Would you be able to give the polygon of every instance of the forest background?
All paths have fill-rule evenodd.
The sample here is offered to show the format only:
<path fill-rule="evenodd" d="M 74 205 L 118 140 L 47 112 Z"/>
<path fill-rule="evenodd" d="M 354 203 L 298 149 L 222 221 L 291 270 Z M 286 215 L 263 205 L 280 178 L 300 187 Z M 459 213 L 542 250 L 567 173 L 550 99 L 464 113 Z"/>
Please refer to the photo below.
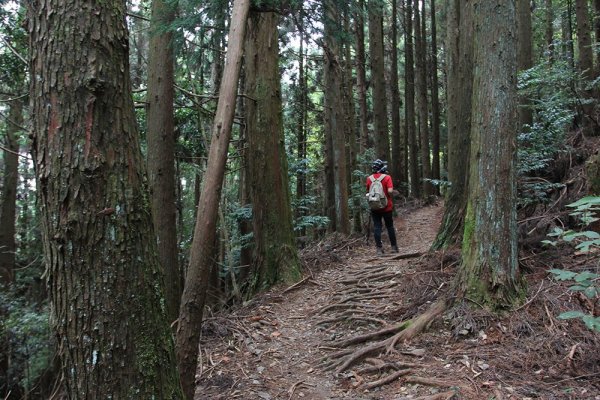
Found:
<path fill-rule="evenodd" d="M 549 234 L 578 244 L 580 250 L 596 251 L 599 237 L 592 228 L 576 235 L 568 229 L 581 226 L 578 216 L 537 219 L 536 213 L 574 203 L 585 224 L 590 221 L 600 192 L 600 163 L 594 139 L 599 131 L 597 108 L 599 67 L 600 1 L 573 0 L 518 1 L 379 1 L 233 2 L 154 1 L 131 4 L 53 0 L 46 2 L 2 3 L 0 126 L 2 134 L 0 229 L 1 330 L 0 395 L 6 398 L 47 398 L 53 393 L 67 393 L 75 399 L 102 388 L 95 396 L 181 398 L 192 397 L 202 310 L 231 307 L 278 283 L 293 284 L 301 279 L 302 263 L 297 250 L 329 235 L 367 235 L 370 220 L 364 199 L 364 182 L 374 158 L 388 160 L 400 204 L 430 202 L 445 195 L 446 213 L 433 249 L 462 247 L 461 271 L 451 294 L 424 316 L 431 319 L 452 305 L 449 299 L 465 297 L 494 312 L 506 312 L 523 303 L 524 289 L 517 259 L 517 244 L 540 242 Z M 579 280 L 581 292 L 598 304 L 597 275 L 557 275 Z M 596 332 L 600 324 L 593 308 L 574 315 Z M 564 181 L 572 167 L 585 164 L 579 180 Z"/>

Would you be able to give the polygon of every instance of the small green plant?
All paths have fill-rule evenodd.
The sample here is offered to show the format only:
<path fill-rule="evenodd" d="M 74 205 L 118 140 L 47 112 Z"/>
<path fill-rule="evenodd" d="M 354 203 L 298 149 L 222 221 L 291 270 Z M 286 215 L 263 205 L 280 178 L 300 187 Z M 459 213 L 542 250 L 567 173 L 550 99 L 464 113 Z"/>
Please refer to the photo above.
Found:
<path fill-rule="evenodd" d="M 573 281 L 575 285 L 569 286 L 570 291 L 583 293 L 593 304 L 597 304 L 600 299 L 600 289 L 598 282 L 600 275 L 588 271 L 576 272 L 558 269 L 552 269 L 548 271 L 553 274 L 556 279 L 560 281 Z M 548 235 L 557 238 L 557 240 L 544 240 L 543 243 L 556 246 L 559 240 L 569 243 L 576 242 L 575 248 L 580 252 L 587 253 L 600 249 L 600 234 L 594 231 L 586 231 L 578 232 L 571 230 L 563 230 L 558 228 Z M 569 214 L 576 217 L 586 226 L 600 219 L 595 216 L 596 211 L 600 211 L 600 197 L 592 196 L 588 196 L 568 205 L 574 211 Z M 560 314 L 559 319 L 570 319 L 577 318 L 581 320 L 589 329 L 600 333 L 600 317 L 580 311 L 569 311 Z"/>

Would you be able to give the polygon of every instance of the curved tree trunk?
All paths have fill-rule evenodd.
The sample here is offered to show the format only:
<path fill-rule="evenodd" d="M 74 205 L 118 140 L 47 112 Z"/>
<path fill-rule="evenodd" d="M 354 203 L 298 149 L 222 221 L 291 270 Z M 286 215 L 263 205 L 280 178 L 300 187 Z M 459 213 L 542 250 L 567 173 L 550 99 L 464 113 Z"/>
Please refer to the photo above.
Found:
<path fill-rule="evenodd" d="M 148 176 L 151 195 L 152 212 L 160 261 L 165 274 L 165 300 L 168 319 L 173 322 L 178 317 L 181 292 L 181 277 L 178 260 L 177 219 L 175 189 L 175 141 L 173 105 L 174 97 L 174 83 L 172 37 L 172 31 L 160 32 L 166 25 L 173 21 L 175 14 L 174 6 L 161 0 L 153 0 L 148 67 L 147 118 L 147 142 Z"/>
<path fill-rule="evenodd" d="M 471 138 L 469 191 L 462 250 L 462 262 L 459 273 L 460 289 L 468 299 L 496 311 L 511 308 L 519 299 L 521 293 L 517 256 L 516 189 L 516 98 L 516 46 L 513 28 L 515 15 L 514 0 L 486 0 L 475 7 L 475 51 L 474 62 L 478 67 L 474 71 Z"/>
<path fill-rule="evenodd" d="M 268 288 L 277 282 L 293 283 L 300 278 L 299 262 L 293 231 L 286 155 L 284 145 L 280 81 L 279 75 L 278 16 L 274 11 L 264 13 L 252 11 L 248 20 L 245 50 L 245 91 L 249 97 L 246 106 L 248 145 L 247 151 L 249 168 L 248 178 L 251 190 L 254 242 L 253 274 L 249 290 L 250 295 Z"/>
<path fill-rule="evenodd" d="M 176 338 L 178 365 L 179 372 L 186 397 L 191 400 L 194 394 L 200 329 L 210 274 L 213 265 L 214 245 L 219 203 L 223 182 L 228 148 L 235 109 L 237 88 L 241 65 L 246 22 L 251 0 L 234 0 L 229 35 L 227 57 L 221 82 L 216 114 L 213 123 L 212 138 L 206 170 L 211 174 L 206 174 L 198 203 L 198 210 L 190 256 L 190 262 L 186 278 L 182 297 Z"/>
<path fill-rule="evenodd" d="M 97 2 L 52 0 L 30 4 L 29 23 L 32 80 L 30 86 L 34 137 L 33 152 L 35 161 L 51 310 L 51 321 L 56 332 L 67 392 L 70 399 L 117 399 L 146 398 L 181 399 L 182 395 L 175 367 L 175 357 L 171 332 L 163 307 L 163 278 L 159 263 L 145 184 L 145 172 L 136 125 L 129 78 L 128 41 L 125 19 L 126 2 L 116 1 Z"/>

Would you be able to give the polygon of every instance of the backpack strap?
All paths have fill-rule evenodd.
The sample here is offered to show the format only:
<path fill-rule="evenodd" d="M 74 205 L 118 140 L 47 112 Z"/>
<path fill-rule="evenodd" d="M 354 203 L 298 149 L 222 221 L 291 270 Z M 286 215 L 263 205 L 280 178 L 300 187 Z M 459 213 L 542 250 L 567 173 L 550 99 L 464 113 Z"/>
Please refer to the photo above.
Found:
<path fill-rule="evenodd" d="M 372 184 L 373 183 L 376 181 L 376 180 L 373 175 L 370 175 L 369 178 Z"/>
<path fill-rule="evenodd" d="M 379 178 L 376 179 L 380 182 L 382 182 L 382 180 L 388 175 L 382 174 L 381 174 Z"/>

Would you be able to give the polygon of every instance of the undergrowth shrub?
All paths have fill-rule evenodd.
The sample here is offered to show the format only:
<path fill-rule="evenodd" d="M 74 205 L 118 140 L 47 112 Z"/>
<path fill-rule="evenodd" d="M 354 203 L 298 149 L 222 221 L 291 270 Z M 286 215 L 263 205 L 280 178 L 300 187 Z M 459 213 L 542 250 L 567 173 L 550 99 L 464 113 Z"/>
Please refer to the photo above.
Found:
<path fill-rule="evenodd" d="M 559 269 L 552 269 L 548 271 L 553 274 L 556 279 L 562 281 L 572 281 L 574 284 L 568 288 L 573 292 L 580 292 L 590 301 L 592 313 L 588 312 L 574 310 L 562 313 L 558 317 L 562 319 L 569 319 L 576 318 L 581 320 L 589 329 L 600 333 L 600 317 L 596 317 L 593 313 L 600 305 L 600 275 L 589 271 L 576 272 Z M 557 238 L 554 240 L 546 240 L 542 243 L 555 246 L 561 242 L 565 242 L 574 245 L 576 250 L 582 253 L 596 252 L 600 251 L 600 233 L 591 230 L 583 231 L 564 230 L 556 227 L 555 229 L 549 236 Z M 567 206 L 574 210 L 570 215 L 577 217 L 581 222 L 584 227 L 593 222 L 598 221 L 597 212 L 600 211 L 600 197 L 592 196 L 587 196 Z"/>

